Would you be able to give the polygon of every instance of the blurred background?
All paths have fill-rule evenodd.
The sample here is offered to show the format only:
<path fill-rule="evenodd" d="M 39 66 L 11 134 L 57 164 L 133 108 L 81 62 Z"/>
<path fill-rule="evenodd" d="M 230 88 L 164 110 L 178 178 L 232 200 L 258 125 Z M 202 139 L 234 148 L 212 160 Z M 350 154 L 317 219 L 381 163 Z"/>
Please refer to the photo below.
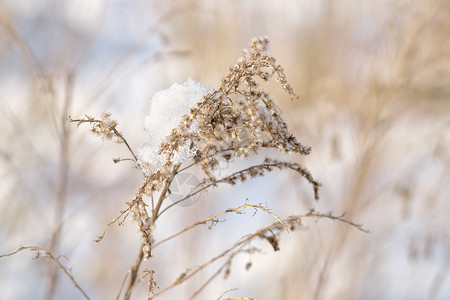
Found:
<path fill-rule="evenodd" d="M 322 183 L 320 202 L 314 202 L 312 188 L 302 178 L 285 170 L 233 187 L 222 187 L 202 196 L 190 207 L 178 207 L 161 217 L 155 233 L 159 240 L 198 220 L 244 203 L 246 198 L 253 204 L 266 203 L 281 217 L 306 213 L 311 207 L 326 214 L 330 210 L 364 226 L 372 232 L 366 234 L 338 222 L 305 220 L 302 230 L 281 235 L 279 252 L 274 252 L 268 242 L 254 243 L 264 252 L 236 257 L 227 280 L 221 275 L 200 293 L 196 299 L 217 299 L 227 290 L 227 297 L 245 296 L 264 299 L 450 299 L 450 74 L 450 2 L 446 0 L 371 1 L 291 0 L 205 1 L 97 0 L 93 1 L 23 0 L 11 1 L 1 0 L 0 9 L 0 254 L 12 252 L 22 245 L 40 246 L 57 254 L 92 299 L 114 299 L 126 271 L 135 260 L 140 244 L 136 225 L 129 220 L 122 227 L 112 225 L 99 245 L 93 241 L 134 195 L 142 180 L 140 173 L 127 161 L 115 165 L 111 158 L 128 156 L 124 146 L 105 142 L 90 134 L 87 126 L 76 127 L 65 120 L 66 116 L 83 117 L 85 113 L 97 117 L 106 110 L 119 122 L 119 128 L 135 150 L 148 140 L 142 125 L 153 93 L 191 77 L 212 87 L 219 87 L 220 79 L 235 62 L 252 37 L 267 36 L 271 39 L 270 52 L 285 69 L 288 80 L 302 99 L 294 102 L 276 85 L 267 86 L 293 132 L 302 143 L 312 147 L 312 155 L 305 157 L 283 157 L 301 163 Z M 231 245 L 244 235 L 273 222 L 267 215 L 246 215 L 228 216 L 212 230 L 201 227 L 154 250 L 154 257 L 143 265 L 155 270 L 155 278 L 162 289 L 187 269 L 200 264 Z M 70 280 L 47 259 L 34 259 L 35 253 L 23 252 L 0 260 L 0 299 L 84 299 Z M 201 272 L 190 280 L 156 299 L 188 299 L 215 271 L 219 264 Z M 147 285 L 144 281 L 136 288 L 133 299 L 146 299 Z M 238 167 L 250 162 L 234 162 Z"/>

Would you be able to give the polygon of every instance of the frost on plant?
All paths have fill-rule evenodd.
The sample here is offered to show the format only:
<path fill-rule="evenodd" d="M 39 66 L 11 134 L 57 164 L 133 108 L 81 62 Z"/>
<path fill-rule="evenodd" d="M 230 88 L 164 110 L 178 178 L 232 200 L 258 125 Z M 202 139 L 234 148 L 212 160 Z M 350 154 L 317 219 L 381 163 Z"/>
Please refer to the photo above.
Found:
<path fill-rule="evenodd" d="M 173 106 L 180 105 L 175 111 L 179 114 L 186 112 L 180 119 L 177 115 L 171 124 L 177 124 L 172 129 L 156 130 L 158 137 L 154 137 L 140 152 L 140 164 L 144 172 L 150 178 L 149 192 L 160 189 L 165 178 L 171 174 L 173 167 L 189 158 L 201 164 L 202 170 L 206 176 L 205 182 L 215 182 L 213 171 L 217 168 L 219 159 L 229 160 L 234 157 L 246 157 L 252 153 L 256 154 L 262 148 L 275 148 L 283 152 L 293 152 L 306 155 L 310 153 L 310 148 L 304 146 L 289 132 L 288 127 L 281 117 L 280 111 L 268 93 L 261 89 L 258 81 L 267 81 L 274 77 L 291 98 L 297 98 L 287 81 L 282 68 L 278 65 L 273 57 L 266 53 L 269 41 L 265 38 L 251 40 L 251 51 L 244 51 L 243 56 L 235 65 L 231 67 L 216 90 L 212 90 L 191 80 L 182 85 L 175 85 L 168 90 L 157 93 L 153 99 L 157 104 L 152 104 L 151 114 L 146 118 L 146 128 L 151 130 L 152 126 L 162 126 L 152 123 L 153 105 L 158 111 L 162 101 L 168 102 L 173 99 L 174 103 L 168 104 L 171 112 Z M 169 133 L 161 143 L 159 132 Z M 157 147 L 157 159 L 155 157 Z M 168 112 L 162 115 L 167 116 Z"/>
<path fill-rule="evenodd" d="M 149 175 L 159 169 L 164 165 L 164 158 L 158 154 L 160 145 L 171 132 L 181 121 L 184 115 L 188 114 L 190 109 L 198 102 L 202 100 L 203 96 L 213 92 L 213 89 L 203 84 L 194 81 L 190 78 L 183 84 L 174 83 L 169 89 L 157 92 L 153 96 L 150 101 L 150 107 L 149 114 L 145 117 L 144 128 L 150 137 L 148 142 L 139 150 L 138 155 L 140 164 L 148 167 L 143 169 L 145 175 Z M 181 145 L 171 158 L 170 162 L 173 164 L 179 164 L 193 157 L 198 149 L 197 144 L 193 141 L 192 145 Z M 198 128 L 198 124 L 193 124 L 192 129 Z"/>

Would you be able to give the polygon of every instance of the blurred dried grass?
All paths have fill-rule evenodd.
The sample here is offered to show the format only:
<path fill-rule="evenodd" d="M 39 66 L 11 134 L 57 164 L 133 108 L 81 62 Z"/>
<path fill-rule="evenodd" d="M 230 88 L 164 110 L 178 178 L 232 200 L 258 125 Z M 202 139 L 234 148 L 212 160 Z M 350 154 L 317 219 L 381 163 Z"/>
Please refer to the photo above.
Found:
<path fill-rule="evenodd" d="M 189 76 L 214 86 L 251 36 L 268 35 L 272 42 L 272 49 L 302 97 L 301 101 L 279 103 L 297 136 L 313 148 L 312 159 L 304 163 L 323 184 L 320 203 L 315 204 L 305 188 L 293 178 L 269 178 L 281 187 L 265 198 L 277 214 L 286 215 L 295 210 L 314 208 L 323 211 L 345 212 L 354 222 L 363 222 L 373 233 L 366 235 L 336 223 L 313 223 L 305 230 L 281 241 L 281 253 L 254 256 L 249 272 L 236 263 L 233 271 L 237 279 L 217 282 L 198 298 L 219 297 L 223 291 L 234 288 L 257 299 L 373 299 L 446 298 L 450 296 L 449 206 L 450 122 L 450 9 L 448 1 L 341 1 L 273 1 L 176 1 L 158 5 L 137 1 L 132 5 L 104 4 L 87 24 L 76 28 L 68 26 L 80 19 L 67 12 L 70 7 L 62 2 L 39 2 L 40 8 L 24 2 L 20 5 L 1 3 L 0 97 L 1 127 L 1 175 L 0 221 L 1 253 L 17 248 L 17 244 L 39 244 L 69 257 L 73 272 L 94 298 L 112 298 L 126 269 L 139 242 L 134 239 L 134 229 L 113 229 L 99 247 L 91 242 L 137 187 L 137 174 L 125 166 L 111 166 L 109 158 L 120 156 L 120 148 L 111 148 L 68 128 L 63 118 L 68 114 L 98 113 L 106 108 L 114 113 L 133 144 L 139 146 L 144 139 L 140 122 L 146 112 L 145 104 L 152 92 Z M 2 297 L 15 299 L 55 297 L 78 298 L 77 290 L 63 278 L 53 284 L 45 281 L 57 274 L 50 265 L 44 274 L 40 263 L 22 256 L 0 261 Z M 172 274 L 157 271 L 171 269 L 179 273 L 212 251 L 202 245 L 228 243 L 207 234 L 203 241 L 193 232 L 175 246 L 161 250 L 166 256 L 152 266 L 162 282 L 171 282 Z M 199 217 L 198 205 L 180 212 L 179 225 Z M 232 229 L 217 228 L 218 233 L 229 234 L 232 242 L 242 222 Z M 222 201 L 200 204 L 212 211 L 228 206 Z M 198 279 L 175 295 L 191 294 L 202 280 Z M 167 54 L 185 53 L 177 50 L 189 50 L 189 57 L 159 60 Z M 262 196 L 241 188 L 242 199 Z M 127 25 L 134 35 L 114 33 Z M 122 22 L 112 8 L 128 13 Z M 255 190 L 268 183 L 256 180 Z M 169 226 L 179 227 L 173 221 L 163 220 Z"/>

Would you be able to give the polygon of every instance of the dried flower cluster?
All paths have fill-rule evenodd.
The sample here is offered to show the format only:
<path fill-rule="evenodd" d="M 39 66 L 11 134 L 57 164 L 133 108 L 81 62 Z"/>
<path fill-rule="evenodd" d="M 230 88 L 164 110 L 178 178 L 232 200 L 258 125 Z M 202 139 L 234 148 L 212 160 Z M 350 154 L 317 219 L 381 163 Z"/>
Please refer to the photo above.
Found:
<path fill-rule="evenodd" d="M 70 122 L 77 123 L 78 128 L 82 123 L 88 123 L 92 125 L 91 132 L 101 137 L 103 141 L 107 140 L 111 140 L 115 137 L 114 141 L 119 144 L 124 143 L 132 155 L 134 161 L 137 161 L 137 157 L 122 134 L 117 130 L 118 122 L 115 120 L 111 119 L 111 113 L 103 112 L 101 121 L 93 117 L 88 115 L 81 119 L 73 119 L 70 115 L 66 119 Z M 126 159 L 119 159 L 115 162 L 121 161 Z"/>
<path fill-rule="evenodd" d="M 242 58 L 233 66 L 229 70 L 218 89 L 206 95 L 190 109 L 189 114 L 185 115 L 178 127 L 173 129 L 171 133 L 161 145 L 159 151 L 165 162 L 161 168 L 149 176 L 151 182 L 148 193 L 161 188 L 164 181 L 172 171 L 173 165 L 173 157 L 180 148 L 186 147 L 198 149 L 194 158 L 195 162 L 201 163 L 202 170 L 212 183 L 216 180 L 213 174 L 218 165 L 220 159 L 229 160 L 235 157 L 246 157 L 252 153 L 256 154 L 262 148 L 275 148 L 284 152 L 293 152 L 305 155 L 310 153 L 310 148 L 304 146 L 289 132 L 288 127 L 281 117 L 281 113 L 269 94 L 261 90 L 258 80 L 267 81 L 274 77 L 279 81 L 283 89 L 293 98 L 297 98 L 292 89 L 286 80 L 282 67 L 276 64 L 276 60 L 267 53 L 269 42 L 267 38 L 252 39 L 250 51 L 244 51 Z M 143 169 L 152 169 L 151 165 L 141 162 Z"/>
<path fill-rule="evenodd" d="M 144 120 L 144 128 L 149 136 L 148 142 L 138 149 L 139 162 L 142 162 L 144 174 L 148 176 L 157 171 L 165 164 L 166 158 L 158 154 L 161 144 L 171 132 L 173 128 L 177 128 L 184 117 L 197 102 L 201 101 L 204 95 L 214 92 L 212 88 L 188 78 L 186 82 L 182 84 L 176 83 L 172 84 L 170 88 L 154 93 L 149 102 L 149 111 Z M 186 144 L 179 147 L 177 151 L 171 156 L 170 162 L 175 165 L 182 163 L 194 157 L 198 149 L 195 144 Z M 198 126 L 198 124 L 192 124 L 191 129 Z"/>
<path fill-rule="evenodd" d="M 118 137 L 117 136 L 115 132 L 115 129 L 118 124 L 119 123 L 115 120 L 111 119 L 111 114 L 109 113 L 104 112 L 103 114 L 102 112 L 102 118 L 100 122 L 96 122 L 93 126 L 91 130 L 91 132 L 92 132 L 98 136 L 100 136 L 102 140 L 110 140 L 114 137 Z M 95 120 L 91 117 L 88 117 L 92 120 Z"/>

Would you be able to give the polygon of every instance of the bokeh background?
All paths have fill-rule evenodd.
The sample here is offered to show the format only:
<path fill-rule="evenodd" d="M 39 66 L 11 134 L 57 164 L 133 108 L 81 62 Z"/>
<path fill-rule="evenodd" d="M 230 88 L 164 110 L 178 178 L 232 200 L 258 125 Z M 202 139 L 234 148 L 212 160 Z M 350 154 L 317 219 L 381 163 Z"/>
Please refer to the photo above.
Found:
<path fill-rule="evenodd" d="M 235 62 L 252 37 L 267 36 L 271 39 L 271 53 L 285 69 L 288 79 L 302 99 L 293 103 L 276 85 L 267 86 L 298 139 L 314 149 L 310 157 L 284 157 L 301 163 L 323 184 L 320 201 L 315 204 L 311 187 L 301 178 L 289 172 L 279 172 L 233 187 L 222 187 L 203 196 L 192 206 L 176 208 L 162 217 L 156 229 L 156 238 L 163 238 L 202 218 L 245 202 L 266 203 L 281 217 L 305 213 L 311 208 L 323 212 L 346 213 L 346 217 L 370 230 L 368 235 L 347 225 L 326 220 L 305 222 L 302 230 L 282 235 L 278 253 L 266 242 L 256 243 L 264 253 L 240 256 L 233 262 L 229 279 L 219 276 L 195 299 L 216 299 L 229 290 L 228 297 L 245 296 L 264 299 L 450 299 L 450 293 L 450 2 L 446 0 L 413 1 L 301 0 L 196 1 L 106 0 L 61 1 L 55 0 L 13 1 L 1 0 L 0 9 L 0 254 L 12 252 L 21 245 L 41 246 L 58 255 L 92 299 L 114 299 L 126 270 L 134 262 L 140 243 L 135 224 L 127 222 L 122 226 L 110 226 L 102 243 L 92 242 L 133 196 L 143 178 L 130 163 L 113 164 L 112 158 L 127 156 L 124 146 L 101 141 L 88 132 L 88 128 L 67 123 L 65 117 L 99 116 L 106 110 L 120 123 L 119 128 L 135 150 L 147 141 L 143 123 L 151 94 L 190 77 L 216 88 L 229 66 Z M 166 286 L 188 268 L 202 263 L 243 236 L 273 221 L 268 215 L 248 215 L 228 216 L 212 230 L 201 227 L 155 250 L 153 259 L 144 264 L 155 271 L 155 278 L 161 287 Z M 23 252 L 0 260 L 0 299 L 83 299 L 65 275 L 46 259 L 33 259 L 35 253 Z M 187 299 L 215 272 L 214 265 L 172 291 L 162 295 L 160 299 Z M 145 299 L 147 287 L 144 281 L 137 287 L 133 299 Z M 236 168 L 249 162 L 235 162 Z M 249 261 L 253 268 L 244 269 Z"/>

